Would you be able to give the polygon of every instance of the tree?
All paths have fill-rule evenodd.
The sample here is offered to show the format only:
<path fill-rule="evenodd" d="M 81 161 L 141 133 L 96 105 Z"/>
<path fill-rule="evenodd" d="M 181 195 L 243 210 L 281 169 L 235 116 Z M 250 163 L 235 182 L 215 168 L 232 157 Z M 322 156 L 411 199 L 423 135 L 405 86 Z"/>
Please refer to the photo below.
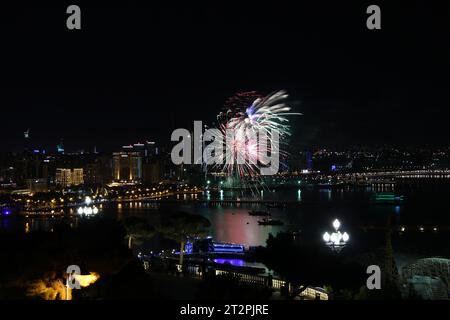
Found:
<path fill-rule="evenodd" d="M 154 229 L 148 224 L 146 220 L 141 218 L 135 217 L 129 217 L 124 220 L 124 226 L 126 230 L 128 241 L 128 248 L 131 249 L 134 240 L 135 243 L 139 243 L 145 239 L 150 238 L 154 235 Z"/>
<path fill-rule="evenodd" d="M 45 274 L 42 278 L 32 281 L 27 284 L 27 296 L 34 298 L 41 298 L 45 300 L 66 300 L 66 294 L 67 292 L 66 287 L 62 279 L 57 276 L 55 272 L 51 272 Z"/>
<path fill-rule="evenodd" d="M 270 234 L 267 242 L 267 246 L 257 251 L 257 259 L 262 262 L 270 269 L 281 275 L 288 282 L 299 288 L 294 291 L 291 297 L 298 295 L 309 286 L 315 286 L 322 287 L 329 284 L 335 290 L 348 289 L 353 289 L 358 290 L 361 284 L 365 283 L 365 270 L 357 264 L 345 261 L 342 252 L 338 254 L 333 253 L 326 247 L 320 247 L 303 244 L 297 244 L 290 233 L 280 233 L 275 237 Z"/>
<path fill-rule="evenodd" d="M 184 252 L 184 248 L 186 241 L 190 238 L 202 237 L 206 235 L 210 226 L 210 221 L 206 218 L 200 215 L 192 214 L 182 212 L 178 212 L 168 216 L 163 222 L 160 227 L 160 232 L 166 236 L 180 243 L 180 255 L 179 264 L 182 265 L 183 263 Z"/>
<path fill-rule="evenodd" d="M 111 217 L 97 216 L 90 219 L 84 219 L 80 220 L 77 228 L 72 228 L 66 223 L 55 224 L 53 232 L 33 231 L 29 233 L 0 233 L 0 261 L 9 261 L 0 265 L 0 297 L 19 299 L 27 297 L 42 299 L 65 299 L 65 273 L 69 265 L 79 265 L 83 274 L 94 272 L 102 277 L 118 273 L 128 262 L 133 256 L 124 243 L 125 231 L 122 224 Z"/>

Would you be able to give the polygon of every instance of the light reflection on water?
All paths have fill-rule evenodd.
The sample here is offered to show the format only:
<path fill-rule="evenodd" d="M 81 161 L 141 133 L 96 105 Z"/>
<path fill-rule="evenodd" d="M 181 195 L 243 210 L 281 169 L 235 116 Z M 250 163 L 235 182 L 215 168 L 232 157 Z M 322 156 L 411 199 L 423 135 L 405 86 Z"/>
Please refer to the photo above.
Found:
<path fill-rule="evenodd" d="M 214 262 L 220 264 L 229 264 L 233 266 L 243 266 L 245 265 L 245 261 L 242 259 L 235 259 L 217 258 L 219 259 L 214 259 Z"/>
<path fill-rule="evenodd" d="M 183 211 L 203 215 L 211 221 L 212 226 L 210 231 L 215 241 L 222 242 L 240 243 L 249 246 L 264 245 L 270 233 L 275 234 L 285 230 L 307 232 L 312 238 L 319 237 L 335 218 L 339 218 L 346 230 L 350 233 L 358 226 L 374 224 L 383 225 L 387 214 L 394 213 L 398 223 L 432 223 L 437 225 L 441 223 L 450 224 L 450 219 L 443 208 L 448 204 L 447 197 L 443 197 L 435 190 L 429 194 L 422 194 L 415 191 L 407 197 L 405 204 L 379 205 L 374 205 L 367 202 L 372 193 L 366 189 L 352 190 L 346 188 L 340 189 L 303 189 L 294 188 L 274 191 L 265 189 L 262 193 L 264 200 L 273 201 L 289 201 L 289 205 L 286 209 L 278 208 L 269 209 L 273 218 L 282 220 L 285 224 L 281 226 L 261 226 L 256 222 L 262 217 L 250 216 L 247 212 L 253 209 L 265 209 L 265 204 L 261 205 L 241 203 L 230 204 L 226 203 L 213 203 L 215 199 L 235 199 L 248 200 L 255 199 L 250 195 L 245 195 L 227 191 L 219 192 L 207 192 L 203 195 L 199 195 L 197 199 L 210 200 L 210 202 L 186 202 L 157 205 L 143 201 L 105 204 L 101 212 L 106 215 L 114 217 L 120 220 L 129 215 L 142 215 L 157 223 L 161 219 L 159 213 L 167 209 Z M 61 222 L 60 218 L 21 218 L 10 217 L 0 219 L 0 230 L 9 230 L 18 229 L 24 232 L 28 232 L 36 230 L 51 230 L 56 222 Z M 188 194 L 187 199 L 194 199 L 198 196 Z M 409 204 L 410 200 L 415 203 Z"/>
<path fill-rule="evenodd" d="M 381 205 L 375 205 L 369 201 L 373 193 L 371 189 L 365 188 L 354 190 L 349 188 L 333 189 L 302 189 L 294 188 L 282 190 L 265 190 L 262 194 L 264 200 L 273 201 L 285 201 L 289 202 L 288 208 L 271 208 L 270 211 L 273 218 L 282 220 L 285 224 L 281 226 L 261 226 L 256 222 L 263 217 L 250 216 L 247 212 L 253 209 L 266 209 L 266 204 L 214 202 L 222 197 L 225 201 L 230 199 L 253 200 L 253 196 L 228 191 L 220 192 L 205 192 L 200 198 L 207 202 L 190 202 L 175 204 L 162 204 L 161 208 L 168 207 L 172 210 L 183 211 L 204 216 L 210 220 L 212 225 L 210 234 L 216 241 L 236 243 L 252 246 L 264 245 L 270 233 L 274 235 L 281 231 L 295 231 L 313 238 L 321 238 L 324 229 L 328 229 L 330 224 L 335 218 L 339 218 L 343 224 L 343 228 L 351 233 L 363 225 L 385 225 L 387 215 L 395 214 L 398 223 L 426 223 L 427 219 L 437 224 L 442 223 L 450 224 L 450 220 L 444 210 L 438 209 L 447 205 L 443 198 L 436 194 L 436 189 L 431 193 L 423 193 L 415 191 L 408 196 L 412 203 Z M 123 206 L 120 211 L 112 211 L 121 215 L 134 214 L 144 214 L 151 217 L 158 210 L 148 209 L 138 210 Z M 430 206 L 434 208 L 433 216 L 423 214 Z"/>
<path fill-rule="evenodd" d="M 251 216 L 247 213 L 250 209 L 248 207 L 240 208 L 230 208 L 219 206 L 211 208 L 204 206 L 198 207 L 184 207 L 183 209 L 188 212 L 201 214 L 208 218 L 211 222 L 212 226 L 211 235 L 217 242 L 229 242 L 243 244 L 247 246 L 255 246 L 264 244 L 270 232 L 271 233 L 275 234 L 284 229 L 284 226 L 261 226 L 256 222 L 262 217 Z M 275 212 L 272 217 L 277 218 L 282 218 L 281 215 L 275 215 Z"/>

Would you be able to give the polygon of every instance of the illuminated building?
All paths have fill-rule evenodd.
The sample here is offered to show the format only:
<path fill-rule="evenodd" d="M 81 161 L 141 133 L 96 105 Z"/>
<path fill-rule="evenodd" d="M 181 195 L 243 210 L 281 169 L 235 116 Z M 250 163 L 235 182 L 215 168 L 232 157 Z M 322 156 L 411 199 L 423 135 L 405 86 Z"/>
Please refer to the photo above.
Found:
<path fill-rule="evenodd" d="M 140 153 L 142 157 L 151 157 L 156 156 L 159 154 L 159 150 L 155 142 L 149 141 L 144 142 L 146 143 L 136 143 L 132 145 L 128 146 L 123 146 L 129 150 L 132 150 Z"/>
<path fill-rule="evenodd" d="M 64 187 L 71 186 L 75 186 L 80 185 L 84 183 L 83 174 L 83 169 L 81 168 L 69 169 L 61 168 L 57 168 L 56 171 L 56 184 Z"/>
<path fill-rule="evenodd" d="M 74 168 L 71 173 L 72 185 L 79 185 L 83 184 L 84 180 L 83 179 L 83 169 L 81 168 Z"/>
<path fill-rule="evenodd" d="M 56 184 L 65 187 L 71 185 L 71 170 L 69 169 L 57 168 L 56 171 Z"/>
<path fill-rule="evenodd" d="M 113 153 L 113 167 L 114 179 L 117 181 L 138 181 L 142 179 L 142 157 L 140 153 L 132 151 L 130 152 L 124 151 Z"/>
<path fill-rule="evenodd" d="M 113 175 L 115 181 L 138 182 L 158 182 L 161 175 L 161 165 L 153 160 L 159 155 L 159 150 L 155 143 L 156 142 L 147 141 L 144 143 L 138 143 L 127 145 L 122 147 L 122 151 L 113 153 Z"/>
<path fill-rule="evenodd" d="M 185 245 L 185 252 L 189 254 L 194 253 L 214 253 L 243 254 L 245 251 L 245 246 L 241 244 L 225 243 L 220 243 L 214 242 L 211 236 L 203 239 L 196 239 L 193 241 L 188 241 Z"/>

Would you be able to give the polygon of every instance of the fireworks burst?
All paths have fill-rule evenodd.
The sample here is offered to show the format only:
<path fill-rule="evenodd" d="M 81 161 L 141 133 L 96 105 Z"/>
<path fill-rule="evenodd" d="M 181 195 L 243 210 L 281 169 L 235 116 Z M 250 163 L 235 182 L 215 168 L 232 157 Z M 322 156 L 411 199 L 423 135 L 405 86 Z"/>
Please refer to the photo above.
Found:
<path fill-rule="evenodd" d="M 281 156 L 286 155 L 282 147 L 286 142 L 286 138 L 291 135 L 289 121 L 287 117 L 302 114 L 290 112 L 291 108 L 285 103 L 289 95 L 284 91 L 279 91 L 262 98 L 256 98 L 245 110 L 245 112 L 236 112 L 234 116 L 219 124 L 219 129 L 223 136 L 223 140 L 227 148 L 231 150 L 226 156 L 226 162 L 221 168 L 229 177 L 236 178 L 243 182 L 250 180 L 259 180 L 260 172 L 258 165 L 264 162 L 267 157 L 268 153 Z M 228 132 L 234 132 L 231 137 Z"/>

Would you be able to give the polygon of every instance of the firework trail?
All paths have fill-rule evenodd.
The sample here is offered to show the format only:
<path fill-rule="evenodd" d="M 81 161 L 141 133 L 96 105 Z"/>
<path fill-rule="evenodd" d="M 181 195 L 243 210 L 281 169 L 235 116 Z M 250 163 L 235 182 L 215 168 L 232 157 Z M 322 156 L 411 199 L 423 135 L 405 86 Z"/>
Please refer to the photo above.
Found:
<path fill-rule="evenodd" d="M 230 177 L 238 178 L 242 183 L 245 180 L 259 180 L 259 175 L 258 164 L 270 153 L 276 152 L 281 156 L 286 155 L 282 147 L 286 141 L 286 137 L 291 136 L 289 121 L 287 117 L 302 114 L 290 112 L 291 108 L 285 103 L 289 95 L 284 91 L 279 91 L 262 98 L 256 98 L 251 105 L 246 108 L 244 112 L 238 112 L 232 117 L 225 122 L 219 124 L 219 129 L 223 136 L 223 140 L 227 148 L 232 151 L 226 155 L 226 162 L 220 169 Z M 275 136 L 279 136 L 279 143 L 272 143 Z M 233 136 L 227 136 L 228 132 L 233 132 Z M 255 135 L 250 133 L 259 133 L 259 138 Z"/>

